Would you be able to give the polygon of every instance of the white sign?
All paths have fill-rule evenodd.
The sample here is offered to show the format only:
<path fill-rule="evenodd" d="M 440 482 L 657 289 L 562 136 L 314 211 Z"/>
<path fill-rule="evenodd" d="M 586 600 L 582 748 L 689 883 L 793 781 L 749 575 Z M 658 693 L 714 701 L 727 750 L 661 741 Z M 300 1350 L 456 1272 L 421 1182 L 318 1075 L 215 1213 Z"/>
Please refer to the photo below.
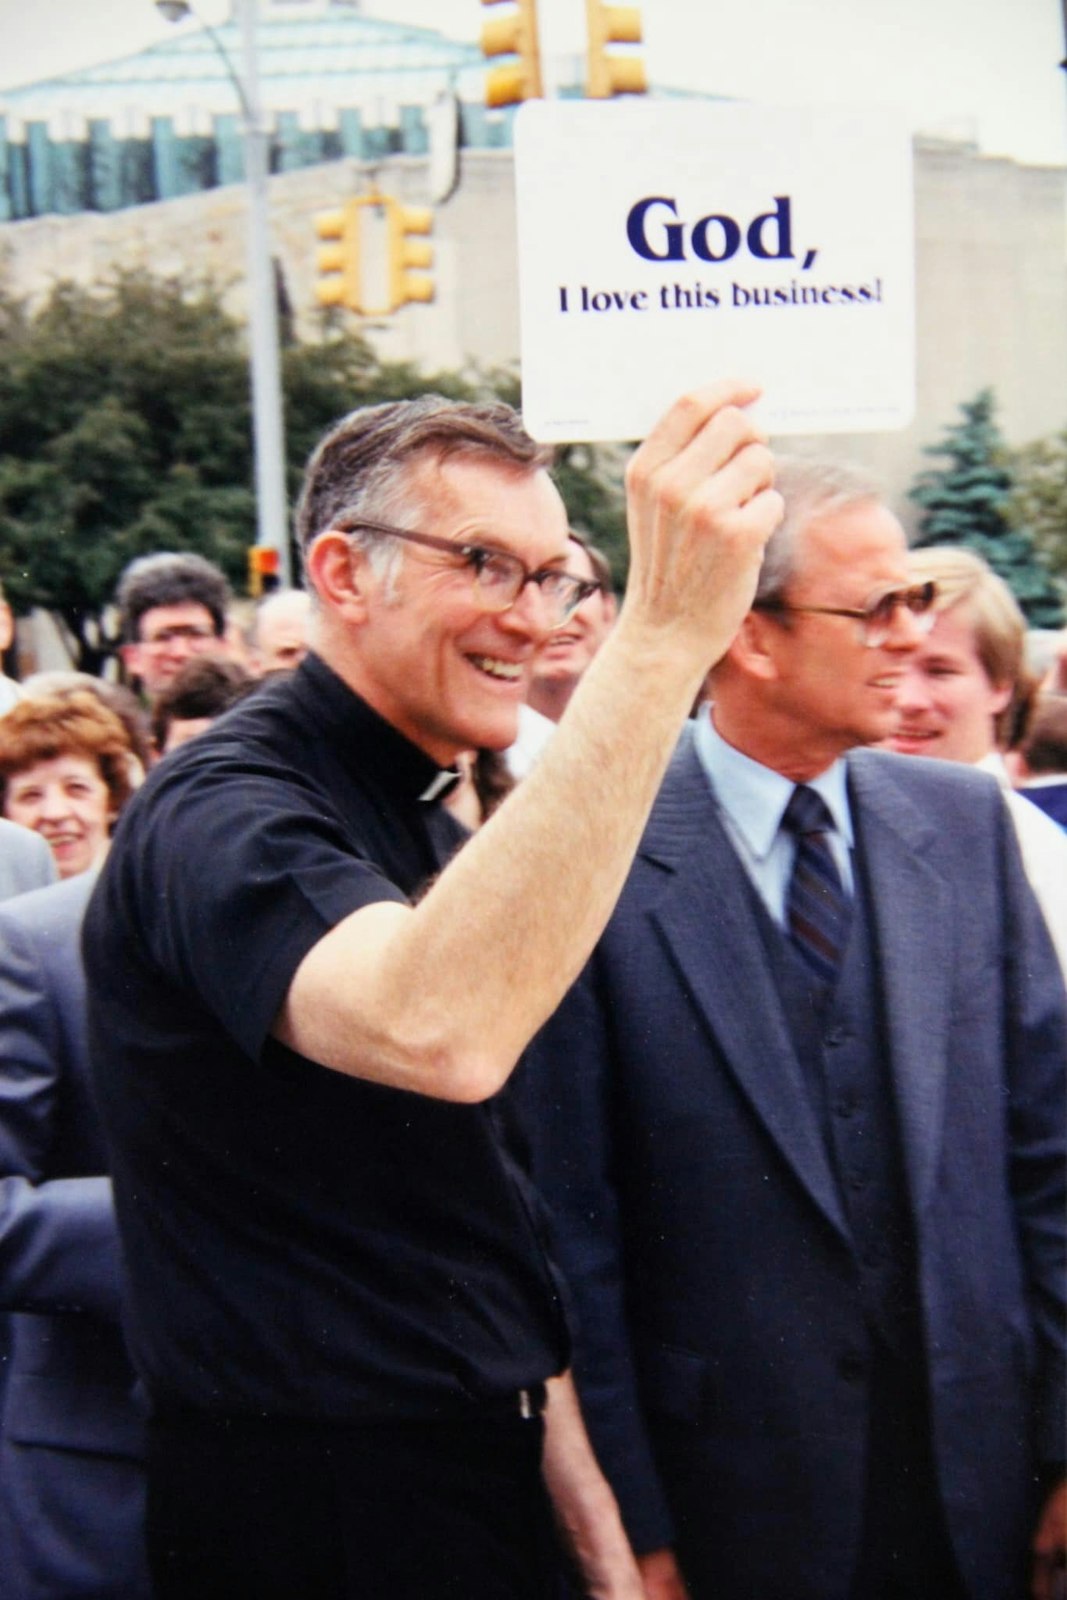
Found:
<path fill-rule="evenodd" d="M 914 408 L 914 294 L 911 136 L 892 114 L 876 111 L 813 111 L 637 99 L 612 102 L 528 101 L 515 123 L 522 340 L 523 413 L 527 430 L 544 441 L 639 440 L 679 394 L 724 376 L 752 379 L 764 389 L 756 414 L 771 433 L 874 431 L 906 426 Z"/>

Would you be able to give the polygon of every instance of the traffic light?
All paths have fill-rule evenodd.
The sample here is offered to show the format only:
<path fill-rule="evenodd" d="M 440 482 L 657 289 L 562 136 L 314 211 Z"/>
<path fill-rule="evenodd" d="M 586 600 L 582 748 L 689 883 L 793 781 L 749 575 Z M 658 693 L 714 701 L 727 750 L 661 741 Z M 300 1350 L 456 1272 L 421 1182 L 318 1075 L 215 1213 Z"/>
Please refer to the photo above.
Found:
<path fill-rule="evenodd" d="M 641 17 L 638 7 L 604 5 L 598 0 L 586 0 L 588 35 L 588 70 L 586 92 L 588 98 L 607 98 L 620 94 L 637 94 L 647 92 L 647 80 L 643 61 L 633 54 L 609 55 L 606 47 L 614 43 L 636 44 L 642 41 Z"/>
<path fill-rule="evenodd" d="M 513 63 L 495 68 L 487 75 L 485 97 L 488 107 L 501 107 L 538 97 L 543 95 L 536 9 L 536 0 L 482 0 L 483 5 L 507 4 L 508 14 L 493 16 L 483 27 L 481 35 L 481 49 L 488 58 L 510 55 L 516 58 Z"/>
<path fill-rule="evenodd" d="M 344 307 L 370 317 L 388 315 L 409 302 L 432 302 L 435 294 L 434 279 L 424 270 L 433 266 L 433 247 L 426 237 L 434 228 L 431 208 L 403 206 L 396 198 L 375 192 L 349 200 L 344 206 L 316 217 L 316 233 L 328 241 L 317 252 L 321 280 L 316 289 L 319 304 Z"/>
<path fill-rule="evenodd" d="M 336 210 L 320 213 L 315 220 L 315 230 L 320 239 L 331 241 L 320 246 L 316 252 L 317 266 L 321 278 L 316 288 L 316 298 L 321 306 L 343 306 L 354 311 L 364 310 L 361 277 L 361 209 L 368 201 L 357 197 Z"/>
<path fill-rule="evenodd" d="M 433 210 L 426 207 L 406 207 L 394 198 L 381 197 L 386 210 L 387 230 L 388 289 L 389 312 L 409 302 L 429 302 L 434 299 L 435 287 L 433 278 L 423 270 L 433 265 L 433 246 L 426 239 L 433 229 Z"/>
<path fill-rule="evenodd" d="M 261 545 L 252 545 L 248 550 L 248 587 L 251 597 L 258 600 L 264 595 L 273 591 L 278 586 L 280 571 L 280 553 L 275 547 Z"/>

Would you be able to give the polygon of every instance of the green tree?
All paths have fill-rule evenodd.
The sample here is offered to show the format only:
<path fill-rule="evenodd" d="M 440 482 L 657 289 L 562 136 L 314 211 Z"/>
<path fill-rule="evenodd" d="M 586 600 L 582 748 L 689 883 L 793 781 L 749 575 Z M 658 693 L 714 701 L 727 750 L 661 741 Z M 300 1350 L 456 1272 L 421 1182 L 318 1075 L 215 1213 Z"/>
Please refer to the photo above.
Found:
<path fill-rule="evenodd" d="M 1013 452 L 1010 460 L 1014 483 L 1007 510 L 1013 528 L 1030 530 L 1036 545 L 1053 573 L 1063 582 L 1067 582 L 1067 428 L 1056 434 L 1036 441 Z"/>
<path fill-rule="evenodd" d="M 0 576 L 17 611 L 40 605 L 62 618 L 79 664 L 96 670 L 113 642 L 100 636 L 98 622 L 123 567 L 137 555 L 161 549 L 195 550 L 219 564 L 240 592 L 247 582 L 247 550 L 255 536 L 249 381 L 243 326 L 225 312 L 217 289 L 207 282 L 128 273 L 88 289 L 61 283 L 36 314 L 0 287 Z M 353 407 L 435 391 L 457 398 L 518 397 L 514 373 L 424 373 L 410 363 L 382 363 L 362 335 L 335 320 L 324 320 L 319 339 L 283 350 L 288 492 L 295 499 L 306 459 L 324 428 Z M 623 526 L 621 482 L 605 456 L 594 451 L 562 457 L 558 478 L 573 519 L 616 553 Z"/>
<path fill-rule="evenodd" d="M 995 421 L 993 392 L 987 389 L 960 407 L 963 420 L 948 427 L 943 441 L 926 449 L 925 454 L 946 459 L 945 467 L 921 473 L 909 493 L 924 511 L 915 545 L 961 544 L 979 553 L 1008 584 L 1032 627 L 1058 627 L 1063 621 L 1063 598 L 1027 526 L 1014 526 L 1010 508 L 1014 481 L 1008 451 Z"/>
<path fill-rule="evenodd" d="M 233 579 L 241 578 L 254 521 L 250 476 L 248 372 L 238 325 L 228 318 L 210 289 L 130 274 L 92 291 L 61 283 L 35 317 L 5 296 L 0 311 L 0 571 L 16 609 L 42 606 L 62 616 L 84 666 L 99 664 L 93 625 L 123 566 L 136 555 L 162 548 L 197 550 L 219 563 Z"/>

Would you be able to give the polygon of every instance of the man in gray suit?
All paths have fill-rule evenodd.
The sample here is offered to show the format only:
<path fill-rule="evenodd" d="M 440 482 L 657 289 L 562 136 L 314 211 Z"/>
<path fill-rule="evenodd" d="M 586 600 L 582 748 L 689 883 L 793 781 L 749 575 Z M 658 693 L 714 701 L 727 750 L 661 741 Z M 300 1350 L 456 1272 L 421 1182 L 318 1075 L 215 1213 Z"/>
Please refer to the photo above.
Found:
<path fill-rule="evenodd" d="M 51 850 L 40 835 L 0 817 L 0 902 L 53 883 L 57 875 Z M 9 1359 L 10 1333 L 8 1319 L 0 1313 L 0 1408 L 3 1403 Z M 0 715 L 16 702 L 18 687 L 0 676 Z M 4 1560 L 3 1530 L 0 1526 L 0 1561 Z M 4 615 L 0 609 L 0 641 L 3 635 Z M 0 590 L 0 607 L 6 606 Z"/>
<path fill-rule="evenodd" d="M 1062 1553 L 1065 995 L 996 783 L 973 770 L 854 748 L 881 740 L 894 724 L 894 689 L 931 616 L 932 592 L 910 585 L 903 529 L 865 482 L 802 464 L 775 472 L 787 516 L 768 546 L 755 603 L 713 678 L 714 701 L 676 752 L 621 900 L 587 972 L 542 1035 L 525 1084 L 538 1176 L 558 1210 L 559 1250 L 574 1287 L 581 1335 L 574 1365 L 593 1441 L 619 1500 L 650 1596 L 712 1600 L 1017 1600 L 1027 1589 L 1048 1598 Z"/>
<path fill-rule="evenodd" d="M 148 1591 L 144 1549 L 143 1421 L 119 1324 L 120 1292 L 119 1250 L 103 1136 L 89 1090 L 84 977 L 79 946 L 82 918 L 97 875 L 90 871 L 13 900 L 0 909 L 0 1310 L 11 1313 L 12 1349 L 0 1431 L 0 1528 L 2 1532 L 5 1600 L 44 1600 L 44 1596 L 75 1595 L 111 1600 L 143 1600 Z"/>
<path fill-rule="evenodd" d="M 0 901 L 52 883 L 57 877 L 52 853 L 45 840 L 35 833 L 4 818 L 0 818 Z"/>

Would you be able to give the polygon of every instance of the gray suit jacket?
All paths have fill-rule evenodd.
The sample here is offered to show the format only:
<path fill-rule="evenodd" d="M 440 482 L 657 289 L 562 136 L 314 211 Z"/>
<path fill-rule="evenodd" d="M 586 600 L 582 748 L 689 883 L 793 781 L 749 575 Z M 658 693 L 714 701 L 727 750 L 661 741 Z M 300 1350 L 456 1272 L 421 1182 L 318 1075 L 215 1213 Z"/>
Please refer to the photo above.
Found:
<path fill-rule="evenodd" d="M 4 1594 L 71 1593 L 134 1596 L 144 1592 L 141 1520 L 142 1415 L 119 1324 L 121 1286 L 118 1240 L 102 1135 L 89 1090 L 83 973 L 79 946 L 82 918 L 96 875 L 89 872 L 0 906 L 0 1308 L 11 1313 L 12 1353 L 0 1435 L 0 1503 L 11 1544 Z M 70 1540 L 69 1527 L 82 1527 L 81 1542 Z"/>
<path fill-rule="evenodd" d="M 57 874 L 51 851 L 44 838 L 0 816 L 0 902 L 55 882 Z"/>
<path fill-rule="evenodd" d="M 685 738 L 663 787 L 617 910 L 586 973 L 537 1042 L 515 1090 L 528 1113 L 536 1175 L 557 1212 L 558 1250 L 574 1292 L 579 1326 L 575 1365 L 592 1435 L 639 1550 L 673 1541 L 680 1507 L 715 1572 L 715 1600 L 833 1600 L 847 1593 L 862 1521 L 870 1342 L 858 1298 L 855 1246 L 758 923 L 755 893 L 724 830 L 709 783 Z M 849 760 L 850 796 L 872 902 L 892 1078 L 917 1249 L 932 1424 L 941 1488 L 956 1554 L 975 1600 L 1016 1600 L 1030 1524 L 1035 1466 L 1063 1456 L 1064 1089 L 1067 1017 L 1062 978 L 1023 873 L 1007 810 L 994 783 L 964 767 L 860 751 Z"/>

